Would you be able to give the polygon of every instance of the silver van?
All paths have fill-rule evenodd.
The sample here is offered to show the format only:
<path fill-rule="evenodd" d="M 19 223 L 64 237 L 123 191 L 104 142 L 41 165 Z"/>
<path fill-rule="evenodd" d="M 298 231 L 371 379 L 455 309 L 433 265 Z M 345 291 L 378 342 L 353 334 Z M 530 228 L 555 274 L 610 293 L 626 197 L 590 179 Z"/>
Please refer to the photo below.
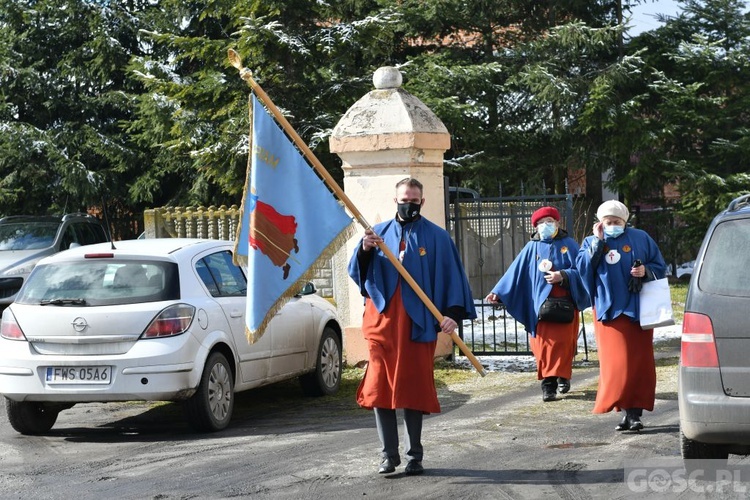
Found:
<path fill-rule="evenodd" d="M 715 217 L 708 229 L 697 258 L 686 299 L 679 370 L 678 396 L 681 445 L 683 459 L 713 459 L 726 460 L 730 454 L 750 455 L 750 324 L 748 320 L 750 309 L 750 193 L 732 201 L 725 210 Z"/>
<path fill-rule="evenodd" d="M 109 241 L 107 233 L 96 217 L 83 213 L 72 213 L 61 216 L 8 216 L 0 219 L 0 312 L 13 302 L 19 290 L 31 271 L 42 258 L 73 247 Z"/>

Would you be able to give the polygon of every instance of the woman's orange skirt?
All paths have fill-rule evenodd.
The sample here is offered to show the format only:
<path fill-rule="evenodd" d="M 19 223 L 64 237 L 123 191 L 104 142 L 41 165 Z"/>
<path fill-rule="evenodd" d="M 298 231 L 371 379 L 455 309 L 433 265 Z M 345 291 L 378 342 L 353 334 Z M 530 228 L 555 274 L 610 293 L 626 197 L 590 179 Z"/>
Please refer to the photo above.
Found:
<path fill-rule="evenodd" d="M 537 324 L 536 337 L 529 337 L 529 343 L 537 365 L 537 375 L 539 380 L 548 377 L 559 377 L 571 379 L 573 362 L 575 356 L 580 314 L 576 309 L 573 322 L 566 324 L 541 321 Z M 558 284 L 554 284 L 550 292 L 550 297 L 570 297 L 570 293 Z"/>
<path fill-rule="evenodd" d="M 571 379 L 573 362 L 576 352 L 577 336 L 579 324 L 579 315 L 577 310 L 574 322 L 565 324 L 542 321 L 537 324 L 536 337 L 529 337 L 529 343 L 537 365 L 537 376 L 539 380 L 548 377 L 559 377 Z"/>
<path fill-rule="evenodd" d="M 434 358 L 436 342 L 416 342 L 411 340 L 411 320 L 403 306 L 399 284 L 392 298 L 381 315 L 368 297 L 366 302 L 362 328 L 364 337 L 368 342 L 369 360 L 364 377 L 357 391 L 357 403 L 364 408 L 379 408 L 390 409 L 405 408 L 430 413 L 440 413 L 440 408 L 434 381 Z"/>
<path fill-rule="evenodd" d="M 600 376 L 593 413 L 605 413 L 614 410 L 619 411 L 623 409 L 638 408 L 652 411 L 655 403 L 656 375 L 653 347 L 653 329 L 643 331 L 637 322 L 632 322 L 629 317 L 622 315 L 614 320 L 605 322 L 595 321 L 594 328 L 600 367 Z"/>

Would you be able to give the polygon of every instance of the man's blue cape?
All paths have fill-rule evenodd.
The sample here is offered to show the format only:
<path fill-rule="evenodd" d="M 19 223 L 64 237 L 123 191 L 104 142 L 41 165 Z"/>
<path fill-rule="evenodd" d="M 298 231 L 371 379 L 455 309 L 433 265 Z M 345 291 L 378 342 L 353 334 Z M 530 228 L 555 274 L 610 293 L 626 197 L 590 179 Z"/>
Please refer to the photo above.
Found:
<path fill-rule="evenodd" d="M 457 321 L 477 318 L 470 288 L 456 247 L 446 231 L 423 217 L 416 221 L 403 226 L 394 219 L 374 226 L 373 230 L 381 237 L 394 255 L 399 255 L 399 245 L 403 234 L 407 243 L 402 262 L 404 267 L 441 313 L 445 314 L 448 308 L 458 306 L 464 310 L 464 318 L 451 318 Z M 356 249 L 349 265 L 349 274 L 359 287 L 363 296 L 370 297 L 379 312 L 383 311 L 393 296 L 399 281 L 398 271 L 381 250 L 376 248 L 365 277 L 361 276 Z M 437 320 L 414 291 L 405 283 L 401 287 L 401 298 L 412 323 L 412 341 L 429 342 L 437 339 L 437 333 L 440 329 Z"/>

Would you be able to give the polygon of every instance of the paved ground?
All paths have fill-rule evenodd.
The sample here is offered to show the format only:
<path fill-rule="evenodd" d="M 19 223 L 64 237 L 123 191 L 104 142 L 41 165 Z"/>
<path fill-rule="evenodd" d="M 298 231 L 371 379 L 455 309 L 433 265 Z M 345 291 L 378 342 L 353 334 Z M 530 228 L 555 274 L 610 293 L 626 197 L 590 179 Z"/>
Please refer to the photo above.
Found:
<path fill-rule="evenodd" d="M 377 475 L 378 443 L 371 412 L 359 409 L 353 401 L 354 380 L 345 383 L 342 398 L 302 399 L 296 385 L 284 384 L 238 395 L 235 417 L 229 430 L 211 435 L 193 435 L 184 424 L 178 405 L 117 404 L 113 405 L 86 404 L 63 413 L 49 436 L 21 437 L 0 417 L 0 498 L 138 498 L 171 499 L 201 498 L 346 499 L 359 498 L 396 500 L 413 498 L 528 499 L 650 498 L 650 491 L 636 492 L 623 481 L 626 465 L 657 457 L 678 460 L 679 448 L 676 391 L 676 349 L 661 351 L 655 412 L 644 414 L 645 430 L 637 433 L 613 431 L 620 415 L 591 415 L 599 369 L 593 364 L 575 368 L 572 391 L 556 402 L 544 403 L 534 373 L 491 373 L 484 379 L 475 374 L 460 382 L 438 387 L 443 412 L 426 418 L 424 431 L 426 475 L 413 477 L 403 475 L 403 465 L 394 475 Z M 688 492 L 675 494 L 681 498 L 694 498 Z M 663 491 L 652 498 L 665 498 Z"/>

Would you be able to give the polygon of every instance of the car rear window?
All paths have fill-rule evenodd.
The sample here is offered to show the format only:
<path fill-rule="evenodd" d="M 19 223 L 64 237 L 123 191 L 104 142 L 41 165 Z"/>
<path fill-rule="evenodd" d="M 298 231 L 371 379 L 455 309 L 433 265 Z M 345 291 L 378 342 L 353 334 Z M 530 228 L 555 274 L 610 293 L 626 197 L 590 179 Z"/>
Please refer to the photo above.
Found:
<path fill-rule="evenodd" d="M 750 246 L 750 219 L 736 219 L 723 222 L 717 225 L 708 243 L 704 257 L 698 281 L 699 288 L 704 292 L 724 295 L 746 297 L 750 296 L 750 279 L 745 272 L 739 272 L 750 268 L 750 254 L 747 250 Z"/>
<path fill-rule="evenodd" d="M 24 304 L 81 305 L 93 306 L 127 304 L 179 299 L 179 280 L 178 269 L 175 263 L 156 261 L 120 261 L 107 259 L 105 260 L 88 260 L 74 263 L 64 262 L 37 266 L 22 289 L 15 302 Z"/>

